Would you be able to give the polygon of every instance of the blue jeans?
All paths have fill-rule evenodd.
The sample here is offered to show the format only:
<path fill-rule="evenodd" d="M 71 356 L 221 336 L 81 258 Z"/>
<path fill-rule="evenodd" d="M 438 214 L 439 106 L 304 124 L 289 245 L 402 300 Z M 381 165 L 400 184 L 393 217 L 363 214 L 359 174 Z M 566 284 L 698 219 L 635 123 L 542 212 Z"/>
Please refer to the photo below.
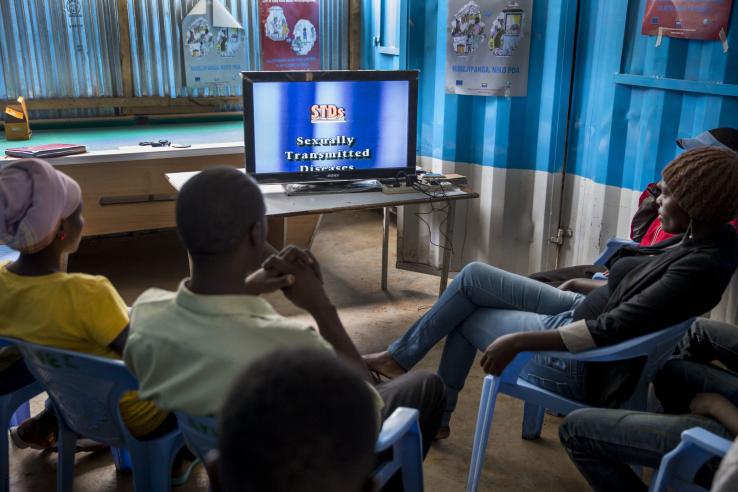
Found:
<path fill-rule="evenodd" d="M 559 429 L 560 440 L 574 463 L 593 489 L 598 492 L 617 491 L 647 492 L 648 488 L 630 467 L 639 466 L 658 468 L 663 456 L 680 443 L 682 432 L 693 427 L 701 427 L 722 437 L 733 440 L 734 436 L 723 426 L 713 419 L 695 415 L 668 415 L 616 409 L 587 408 L 574 411 L 565 418 Z M 708 489 L 720 459 L 715 459 L 707 463 L 697 474 L 697 483 Z"/>
<path fill-rule="evenodd" d="M 438 372 L 446 386 L 447 405 L 442 424 L 447 426 L 458 399 L 458 393 L 462 388 L 478 350 L 483 350 L 499 337 L 511 333 L 554 329 L 572 322 L 573 308 L 585 297 L 580 294 L 559 290 L 546 284 L 475 261 L 467 265 L 453 281 L 432 308 L 411 327 L 406 334 L 389 346 L 388 352 L 399 365 L 408 370 L 417 364 L 433 346 L 445 337 L 446 341 Z M 583 376 L 583 365 L 554 359 L 537 357 L 522 371 L 521 376 L 536 384 L 571 398 L 580 399 Z"/>

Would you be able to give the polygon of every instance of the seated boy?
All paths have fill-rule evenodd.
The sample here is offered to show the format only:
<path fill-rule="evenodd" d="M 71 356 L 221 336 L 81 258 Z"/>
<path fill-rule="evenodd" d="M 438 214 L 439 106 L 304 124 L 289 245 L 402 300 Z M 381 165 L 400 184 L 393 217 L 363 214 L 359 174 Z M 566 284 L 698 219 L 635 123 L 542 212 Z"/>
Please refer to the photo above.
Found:
<path fill-rule="evenodd" d="M 219 414 L 228 390 L 241 370 L 260 357 L 282 348 L 309 348 L 333 352 L 370 381 L 370 374 L 343 326 L 336 310 L 325 292 L 318 263 L 310 252 L 289 248 L 260 265 L 266 233 L 265 205 L 258 185 L 240 171 L 228 167 L 205 170 L 190 179 L 182 188 L 175 208 L 178 233 L 191 258 L 192 277 L 183 281 L 176 293 L 153 288 L 141 295 L 132 308 L 131 331 L 123 357 L 140 382 L 140 394 L 167 410 L 180 410 L 197 415 Z M 445 399 L 444 385 L 435 374 L 415 372 L 376 387 L 384 402 L 383 419 L 399 406 L 418 408 L 426 452 L 438 428 Z M 317 327 L 282 317 L 259 295 L 280 289 L 293 303 L 311 314 Z"/>
<path fill-rule="evenodd" d="M 253 363 L 237 377 L 222 409 L 219 422 L 219 450 L 208 462 L 212 489 L 223 492 L 249 491 L 256 492 L 368 492 L 375 489 L 370 474 L 374 466 L 374 447 L 378 432 L 378 415 L 372 407 L 372 393 L 355 368 L 331 356 L 328 352 L 308 349 L 290 349 L 273 352 Z"/>

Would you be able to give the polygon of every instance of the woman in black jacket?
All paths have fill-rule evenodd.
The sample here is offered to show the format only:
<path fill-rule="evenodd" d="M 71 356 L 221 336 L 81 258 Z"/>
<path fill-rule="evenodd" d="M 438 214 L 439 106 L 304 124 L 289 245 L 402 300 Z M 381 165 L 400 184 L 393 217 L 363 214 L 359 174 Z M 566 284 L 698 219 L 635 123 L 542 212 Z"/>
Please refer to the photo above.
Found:
<path fill-rule="evenodd" d="M 486 373 L 499 375 L 519 352 L 566 350 L 576 352 L 614 344 L 670 326 L 708 311 L 718 303 L 738 264 L 738 244 L 735 231 L 725 224 L 738 214 L 738 154 L 718 148 L 700 148 L 683 153 L 665 168 L 660 186 L 659 213 L 665 231 L 684 236 L 661 255 L 622 257 L 612 263 L 607 283 L 586 295 L 554 288 L 536 281 L 481 263 L 471 263 L 464 268 L 432 308 L 384 352 L 365 356 L 370 369 L 388 377 L 399 375 L 413 367 L 444 336 L 446 341 L 438 372 L 446 384 L 448 405 L 439 439 L 449 434 L 448 422 L 477 350 L 485 351 L 480 364 Z M 637 364 L 620 365 L 617 371 L 609 364 L 570 363 L 537 356 L 520 374 L 530 382 L 573 399 L 598 406 L 616 406 L 627 398 L 634 387 L 640 370 Z"/>

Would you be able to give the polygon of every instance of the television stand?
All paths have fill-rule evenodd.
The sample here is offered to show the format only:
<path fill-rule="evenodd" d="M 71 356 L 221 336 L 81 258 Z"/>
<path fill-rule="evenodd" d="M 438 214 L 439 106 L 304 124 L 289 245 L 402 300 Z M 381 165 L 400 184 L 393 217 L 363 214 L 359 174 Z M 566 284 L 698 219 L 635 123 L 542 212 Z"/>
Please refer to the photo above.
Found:
<path fill-rule="evenodd" d="M 365 192 L 372 191 L 381 191 L 382 187 L 378 180 L 371 180 L 349 181 L 329 182 L 294 184 L 283 184 L 286 195 L 290 196 L 299 195 L 310 195 Z"/>

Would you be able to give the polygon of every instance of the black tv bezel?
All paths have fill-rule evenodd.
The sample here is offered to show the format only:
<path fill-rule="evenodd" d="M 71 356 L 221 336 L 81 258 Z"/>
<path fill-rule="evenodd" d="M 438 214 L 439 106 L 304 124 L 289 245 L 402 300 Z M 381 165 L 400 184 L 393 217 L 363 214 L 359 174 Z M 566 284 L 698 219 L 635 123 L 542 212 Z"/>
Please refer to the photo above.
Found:
<path fill-rule="evenodd" d="M 414 175 L 416 168 L 416 155 L 419 70 L 321 70 L 319 71 L 241 71 L 243 86 L 245 167 L 247 173 L 259 183 L 267 184 L 288 183 L 303 183 L 333 181 L 345 181 L 369 179 L 383 179 L 396 178 L 402 175 Z M 256 173 L 254 141 L 253 83 L 268 82 L 305 82 L 328 81 L 384 81 L 386 80 L 400 80 L 409 82 L 408 113 L 408 131 L 407 166 L 403 167 L 341 171 L 265 173 Z"/>

